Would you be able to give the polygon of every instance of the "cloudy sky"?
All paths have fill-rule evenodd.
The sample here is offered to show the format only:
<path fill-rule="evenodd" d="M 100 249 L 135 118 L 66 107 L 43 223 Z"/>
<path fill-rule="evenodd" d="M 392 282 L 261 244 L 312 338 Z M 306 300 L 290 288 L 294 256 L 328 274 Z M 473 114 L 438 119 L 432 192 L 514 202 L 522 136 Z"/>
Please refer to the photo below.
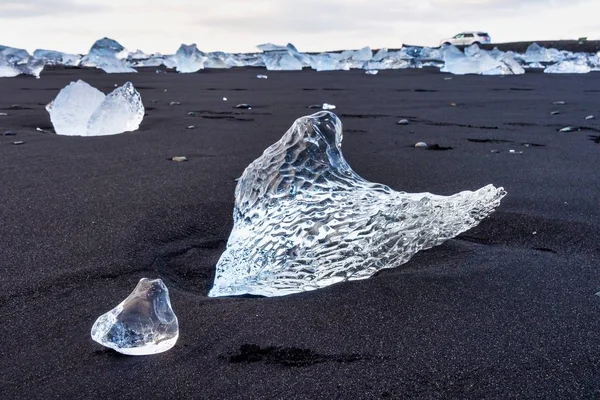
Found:
<path fill-rule="evenodd" d="M 527 40 L 570 39 L 585 36 L 591 39 L 600 39 L 600 25 L 597 21 L 600 10 L 600 0 L 210 0 L 0 0 L 0 44 L 34 51 L 37 47 L 85 54 L 96 39 L 106 36 L 117 40 L 130 50 L 141 49 L 147 52 L 174 53 L 181 43 L 197 43 L 201 50 L 253 51 L 255 45 L 267 42 L 282 44 L 292 41 L 301 51 L 313 51 L 365 47 L 398 47 L 402 44 L 437 45 L 441 39 L 465 30 L 486 30 L 495 42 Z"/>

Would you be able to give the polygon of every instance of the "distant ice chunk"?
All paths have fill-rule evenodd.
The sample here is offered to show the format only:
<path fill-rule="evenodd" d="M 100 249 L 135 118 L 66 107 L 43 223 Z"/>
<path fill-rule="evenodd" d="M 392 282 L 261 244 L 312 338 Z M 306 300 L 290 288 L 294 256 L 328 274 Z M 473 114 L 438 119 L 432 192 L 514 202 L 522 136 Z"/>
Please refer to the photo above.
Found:
<path fill-rule="evenodd" d="M 319 289 L 342 281 L 366 279 L 383 269 L 396 267 L 409 261 L 416 252 L 438 245 L 473 227 L 495 210 L 506 193 L 503 189 L 489 185 L 474 192 L 466 191 L 450 196 L 440 196 L 427 193 L 413 193 L 397 192 L 384 185 L 368 182 L 354 172 L 341 153 L 342 125 L 340 120 L 331 112 L 321 112 L 297 120 L 278 142 L 266 149 L 262 155 L 248 166 L 239 180 L 235 192 L 234 225 L 225 250 L 217 264 L 214 285 L 209 293 L 210 297 L 244 295 L 281 296 Z"/>
<path fill-rule="evenodd" d="M 469 56 L 463 53 L 454 46 L 449 46 L 444 49 L 444 60 L 445 64 L 441 70 L 443 72 L 448 72 L 456 75 L 473 74 L 496 75 L 506 75 L 521 74 L 525 72 L 524 70 L 510 55 L 504 54 L 501 59 L 497 60 L 484 51 L 474 45 L 470 47 Z"/>
<path fill-rule="evenodd" d="M 583 74 L 591 72 L 592 69 L 590 67 L 585 61 L 581 60 L 568 60 L 559 62 L 548 67 L 544 71 L 544 73 L 563 74 Z"/>
<path fill-rule="evenodd" d="M 56 51 L 50 50 L 38 49 L 34 51 L 33 56 L 37 59 L 41 60 L 47 65 L 54 65 L 75 66 L 79 65 L 82 57 L 79 55 L 64 53 Z"/>
<path fill-rule="evenodd" d="M 46 107 L 55 130 L 58 135 L 79 136 L 89 136 L 110 135 L 137 130 L 144 116 L 144 108 L 141 97 L 130 82 L 116 89 L 107 96 L 80 79 L 79 81 L 71 83 L 59 92 L 57 97 Z"/>
<path fill-rule="evenodd" d="M 29 54 L 26 50 L 22 49 L 14 48 L 8 46 L 4 46 L 0 45 L 0 58 L 4 58 L 7 63 L 16 64 L 25 61 L 30 58 Z"/>
<path fill-rule="evenodd" d="M 559 51 L 555 49 L 547 49 L 538 45 L 537 43 L 532 43 L 527 49 L 523 57 L 524 61 L 527 63 L 541 63 L 558 62 L 563 60 L 564 58 L 563 54 Z"/>
<path fill-rule="evenodd" d="M 312 55 L 310 63 L 311 68 L 317 71 L 323 71 L 350 70 L 351 63 L 346 60 L 343 60 L 331 54 L 324 53 L 320 54 Z"/>
<path fill-rule="evenodd" d="M 87 56 L 82 59 L 81 65 L 91 67 L 95 67 L 103 70 L 108 73 L 136 73 L 137 71 L 127 65 L 125 60 L 129 53 L 123 46 L 113 39 L 104 38 L 95 42 L 91 48 Z"/>
<path fill-rule="evenodd" d="M 189 45 L 182 44 L 178 50 L 173 58 L 176 65 L 177 72 L 182 73 L 194 73 L 204 68 L 204 64 L 207 59 L 204 53 L 198 50 L 196 43 Z"/>
<path fill-rule="evenodd" d="M 169 350 L 176 344 L 179 334 L 178 320 L 171 306 L 168 289 L 161 279 L 151 280 L 143 277 L 129 296 L 114 309 L 99 317 L 92 327 L 91 334 L 93 340 L 106 347 L 111 348 L 120 353 L 128 355 L 150 355 L 164 352 Z"/>
<path fill-rule="evenodd" d="M 270 43 L 265 43 L 267 44 L 263 44 L 256 46 L 258 49 L 264 52 L 269 52 L 276 51 L 280 52 L 283 51 L 287 51 L 287 47 L 285 46 L 277 45 Z"/>
<path fill-rule="evenodd" d="M 286 51 L 287 52 L 271 52 L 263 54 L 263 59 L 267 70 L 272 71 L 299 71 L 303 69 L 303 63 L 295 57 Z"/>

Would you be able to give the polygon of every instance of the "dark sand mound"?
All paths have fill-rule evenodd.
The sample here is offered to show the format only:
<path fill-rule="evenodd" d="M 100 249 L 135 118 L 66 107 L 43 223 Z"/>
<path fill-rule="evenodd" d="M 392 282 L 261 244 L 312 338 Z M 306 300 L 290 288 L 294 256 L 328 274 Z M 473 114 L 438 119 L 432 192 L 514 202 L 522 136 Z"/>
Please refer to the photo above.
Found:
<path fill-rule="evenodd" d="M 600 74 L 553 76 L 533 72 L 517 77 L 454 76 L 452 80 L 434 70 L 381 71 L 375 78 L 360 71 L 325 73 L 270 72 L 268 80 L 255 79 L 260 70 L 206 71 L 191 75 L 157 74 L 151 68 L 134 75 L 109 75 L 97 70 L 51 69 L 38 80 L 28 78 L 0 79 L 0 120 L 0 132 L 15 131 L 17 136 L 0 136 L 0 316 L 0 398 L 54 399 L 75 398 L 207 398 L 230 399 L 265 398 L 593 398 L 600 395 L 600 284 L 600 147 L 596 139 L 600 120 L 583 120 L 589 114 L 599 115 Z M 311 113 L 307 105 L 326 102 L 336 105 L 345 127 L 344 154 L 355 171 L 367 179 L 411 192 L 427 191 L 444 195 L 493 183 L 509 191 L 498 212 L 475 229 L 439 247 L 419 254 L 409 263 L 365 281 L 340 284 L 315 292 L 274 299 L 251 298 L 209 299 L 206 295 L 232 225 L 234 179 L 269 145 L 279 139 L 297 117 Z M 162 278 L 170 289 L 172 304 L 180 320 L 181 336 L 174 350 L 154 357 L 125 357 L 96 345 L 89 336 L 94 320 L 126 297 L 141 277 Z M 148 112 L 138 132 L 98 138 L 61 137 L 35 128 L 52 129 L 44 106 L 70 81 L 81 79 L 106 92 L 130 79 L 141 93 Z M 445 151 L 425 151 L 412 147 L 420 141 L 453 149 Z M 565 126 L 585 127 L 580 132 L 558 133 Z M 185 164 L 167 161 L 174 156 L 187 156 Z M 240 103 L 251 103 L 253 110 L 234 109 Z M 397 126 L 398 119 L 409 119 L 409 125 Z"/>

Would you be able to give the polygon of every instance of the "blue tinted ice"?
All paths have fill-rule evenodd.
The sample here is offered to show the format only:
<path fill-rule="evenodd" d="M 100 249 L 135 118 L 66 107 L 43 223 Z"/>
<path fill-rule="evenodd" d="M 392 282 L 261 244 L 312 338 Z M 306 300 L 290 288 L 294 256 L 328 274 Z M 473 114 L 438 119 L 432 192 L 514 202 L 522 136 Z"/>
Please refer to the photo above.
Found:
<path fill-rule="evenodd" d="M 332 112 L 320 112 L 311 116 L 298 119 L 279 141 L 266 149 L 263 155 L 249 165 L 238 182 L 235 193 L 234 224 L 226 249 L 217 263 L 215 281 L 209 296 L 253 295 L 278 296 L 318 289 L 338 282 L 368 278 L 381 269 L 396 267 L 408 261 L 417 251 L 435 246 L 475 226 L 495 209 L 506 194 L 503 189 L 490 185 L 474 192 L 466 191 L 447 197 L 424 193 L 413 194 L 395 191 L 384 185 L 366 181 L 354 172 L 342 155 L 342 123 Z"/>

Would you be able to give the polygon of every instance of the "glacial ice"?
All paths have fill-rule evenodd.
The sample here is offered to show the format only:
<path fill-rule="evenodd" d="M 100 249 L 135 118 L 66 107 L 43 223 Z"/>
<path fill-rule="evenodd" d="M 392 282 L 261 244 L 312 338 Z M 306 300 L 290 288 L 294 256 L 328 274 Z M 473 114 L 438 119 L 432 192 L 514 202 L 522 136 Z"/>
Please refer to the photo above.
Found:
<path fill-rule="evenodd" d="M 475 226 L 495 209 L 506 194 L 504 190 L 490 185 L 475 192 L 466 191 L 447 197 L 424 193 L 413 194 L 394 191 L 385 185 L 368 182 L 355 173 L 345 160 L 341 151 L 342 137 L 342 123 L 332 112 L 321 112 L 298 119 L 279 141 L 266 149 L 262 156 L 248 166 L 239 180 L 235 192 L 234 225 L 225 250 L 217 264 L 215 280 L 209 296 L 213 297 L 249 294 L 267 296 L 280 296 L 318 289 L 338 282 L 368 278 L 381 269 L 396 267 L 408 261 L 418 251 L 435 246 Z"/>
<path fill-rule="evenodd" d="M 549 66 L 544 70 L 544 73 L 563 74 L 582 74 L 591 72 L 591 68 L 588 63 L 582 60 L 565 60 Z"/>
<path fill-rule="evenodd" d="M 528 63 L 534 63 L 551 62 L 552 59 L 546 48 L 540 46 L 536 43 L 532 43 L 527 49 L 524 55 L 524 60 Z"/>
<path fill-rule="evenodd" d="M 178 73 L 194 73 L 204 68 L 204 64 L 207 58 L 202 52 L 198 50 L 197 45 L 195 44 L 188 45 L 182 44 L 176 53 L 173 59 L 175 62 Z"/>
<path fill-rule="evenodd" d="M 37 59 L 41 60 L 47 65 L 54 65 L 75 66 L 79 65 L 81 60 L 81 56 L 73 54 L 69 54 L 51 50 L 38 49 L 34 51 L 33 56 Z"/>
<path fill-rule="evenodd" d="M 454 46 L 447 46 L 444 51 L 444 59 L 445 65 L 441 69 L 442 72 L 448 72 L 457 75 L 473 74 L 494 75 L 512 75 L 525 73 L 524 69 L 508 54 L 503 54 L 501 59 L 496 59 L 490 55 L 487 51 L 481 50 L 476 44 L 466 49 L 467 55 Z M 500 55 L 496 53 L 497 58 Z"/>
<path fill-rule="evenodd" d="M 0 58 L 4 58 L 8 63 L 15 64 L 25 61 L 30 58 L 29 54 L 26 50 L 4 46 L 0 45 Z"/>
<path fill-rule="evenodd" d="M 107 96 L 80 79 L 79 81 L 71 83 L 60 91 L 57 97 L 46 108 L 49 114 L 56 133 L 60 135 L 77 136 L 91 136 L 110 135 L 137 130 L 143 118 L 145 110 L 140 95 L 130 82 L 116 89 Z"/>
<path fill-rule="evenodd" d="M 95 42 L 91 48 L 87 56 L 83 57 L 80 64 L 84 66 L 94 67 L 101 69 L 108 73 L 136 73 L 137 71 L 127 65 L 126 60 L 129 53 L 123 46 L 114 40 L 108 38 L 104 38 Z"/>
<path fill-rule="evenodd" d="M 114 309 L 99 317 L 94 324 L 91 331 L 91 336 L 93 340 L 104 346 L 126 355 L 150 355 L 164 352 L 169 350 L 176 344 L 179 334 L 178 320 L 171 306 L 168 289 L 161 279 L 151 280 L 143 277 L 129 296 Z"/>
<path fill-rule="evenodd" d="M 298 71 L 303 69 L 303 65 L 301 61 L 300 61 L 287 51 L 285 52 L 271 52 L 263 54 L 263 59 L 267 70 L 272 71 Z"/>

